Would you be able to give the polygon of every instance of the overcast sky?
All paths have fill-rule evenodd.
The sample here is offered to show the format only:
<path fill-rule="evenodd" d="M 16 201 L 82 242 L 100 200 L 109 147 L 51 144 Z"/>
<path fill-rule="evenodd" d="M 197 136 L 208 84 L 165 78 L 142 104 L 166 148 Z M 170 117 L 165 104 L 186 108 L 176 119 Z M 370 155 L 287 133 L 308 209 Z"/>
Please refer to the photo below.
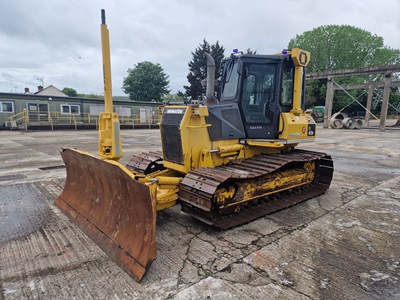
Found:
<path fill-rule="evenodd" d="M 67 0 L 0 0 L 0 92 L 22 92 L 26 86 L 34 93 L 43 78 L 44 86 L 53 85 L 60 89 L 71 87 L 82 93 L 103 94 L 100 36 L 100 8 L 106 9 L 107 22 L 110 33 L 111 57 L 114 95 L 125 95 L 121 89 L 123 77 L 127 75 L 127 69 L 142 61 L 149 61 L 160 64 L 168 75 L 172 92 L 184 91 L 183 86 L 187 84 L 188 63 L 191 59 L 191 53 L 204 39 L 213 44 L 218 40 L 226 49 L 225 55 L 229 55 L 233 48 L 245 49 L 250 48 L 261 54 L 272 54 L 283 49 L 294 36 L 322 25 L 335 24 L 347 24 L 356 26 L 383 37 L 386 45 L 392 48 L 400 49 L 400 0 L 337 0 L 333 1 L 313 0 L 289 0 L 285 1 L 253 0 L 240 1 L 204 0 L 200 1 L 180 0 L 127 0 L 123 1 Z"/>

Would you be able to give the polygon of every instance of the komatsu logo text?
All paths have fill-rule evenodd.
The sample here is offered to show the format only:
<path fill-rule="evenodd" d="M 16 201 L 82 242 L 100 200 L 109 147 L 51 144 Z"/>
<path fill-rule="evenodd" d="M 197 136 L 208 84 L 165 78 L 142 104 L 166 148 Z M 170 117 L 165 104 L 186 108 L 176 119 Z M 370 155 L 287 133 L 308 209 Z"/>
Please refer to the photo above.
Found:
<path fill-rule="evenodd" d="M 172 114 L 184 114 L 185 110 L 186 109 L 167 109 L 166 108 L 165 113 Z"/>

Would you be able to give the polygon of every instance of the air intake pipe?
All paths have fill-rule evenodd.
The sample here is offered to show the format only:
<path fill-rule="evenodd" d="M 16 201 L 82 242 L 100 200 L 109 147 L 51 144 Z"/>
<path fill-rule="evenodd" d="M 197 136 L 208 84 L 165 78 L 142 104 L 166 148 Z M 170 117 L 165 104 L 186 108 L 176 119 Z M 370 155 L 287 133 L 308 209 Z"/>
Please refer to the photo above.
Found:
<path fill-rule="evenodd" d="M 206 104 L 207 106 L 215 103 L 216 101 L 214 93 L 215 87 L 215 62 L 213 58 L 209 53 L 205 53 L 205 56 L 207 64 L 207 68 L 206 89 Z"/>

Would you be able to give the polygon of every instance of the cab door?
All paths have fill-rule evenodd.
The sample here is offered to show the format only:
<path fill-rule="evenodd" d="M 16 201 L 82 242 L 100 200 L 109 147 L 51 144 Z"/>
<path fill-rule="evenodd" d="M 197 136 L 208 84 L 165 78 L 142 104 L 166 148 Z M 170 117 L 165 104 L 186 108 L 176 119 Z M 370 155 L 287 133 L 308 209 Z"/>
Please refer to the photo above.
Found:
<path fill-rule="evenodd" d="M 243 68 L 243 74 L 242 93 L 240 102 L 247 138 L 268 139 L 274 139 L 278 137 L 278 124 L 279 110 L 277 98 L 279 82 L 278 77 L 278 70 L 279 63 L 244 63 Z"/>

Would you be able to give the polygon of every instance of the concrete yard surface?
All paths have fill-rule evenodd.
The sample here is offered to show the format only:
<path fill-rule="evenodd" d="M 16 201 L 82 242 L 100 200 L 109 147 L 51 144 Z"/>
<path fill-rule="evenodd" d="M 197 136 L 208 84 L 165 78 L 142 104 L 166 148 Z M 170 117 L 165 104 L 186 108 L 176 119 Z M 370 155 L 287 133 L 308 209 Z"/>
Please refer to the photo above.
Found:
<path fill-rule="evenodd" d="M 39 132 L 0 131 L 0 299 L 400 299 L 400 130 L 381 132 L 374 130 L 341 130 L 323 129 L 319 127 L 315 143 L 302 144 L 299 148 L 329 153 L 333 157 L 335 170 L 331 188 L 323 195 L 227 231 L 216 230 L 181 212 L 179 205 L 157 213 L 157 237 L 158 257 L 153 263 L 141 283 L 137 283 L 122 270 L 91 240 L 54 206 L 54 200 L 61 193 L 65 179 L 65 169 L 59 153 L 60 147 L 75 147 L 95 154 L 97 150 L 97 131 L 63 131 Z M 132 153 L 161 149 L 159 130 L 122 130 L 125 164 Z"/>

